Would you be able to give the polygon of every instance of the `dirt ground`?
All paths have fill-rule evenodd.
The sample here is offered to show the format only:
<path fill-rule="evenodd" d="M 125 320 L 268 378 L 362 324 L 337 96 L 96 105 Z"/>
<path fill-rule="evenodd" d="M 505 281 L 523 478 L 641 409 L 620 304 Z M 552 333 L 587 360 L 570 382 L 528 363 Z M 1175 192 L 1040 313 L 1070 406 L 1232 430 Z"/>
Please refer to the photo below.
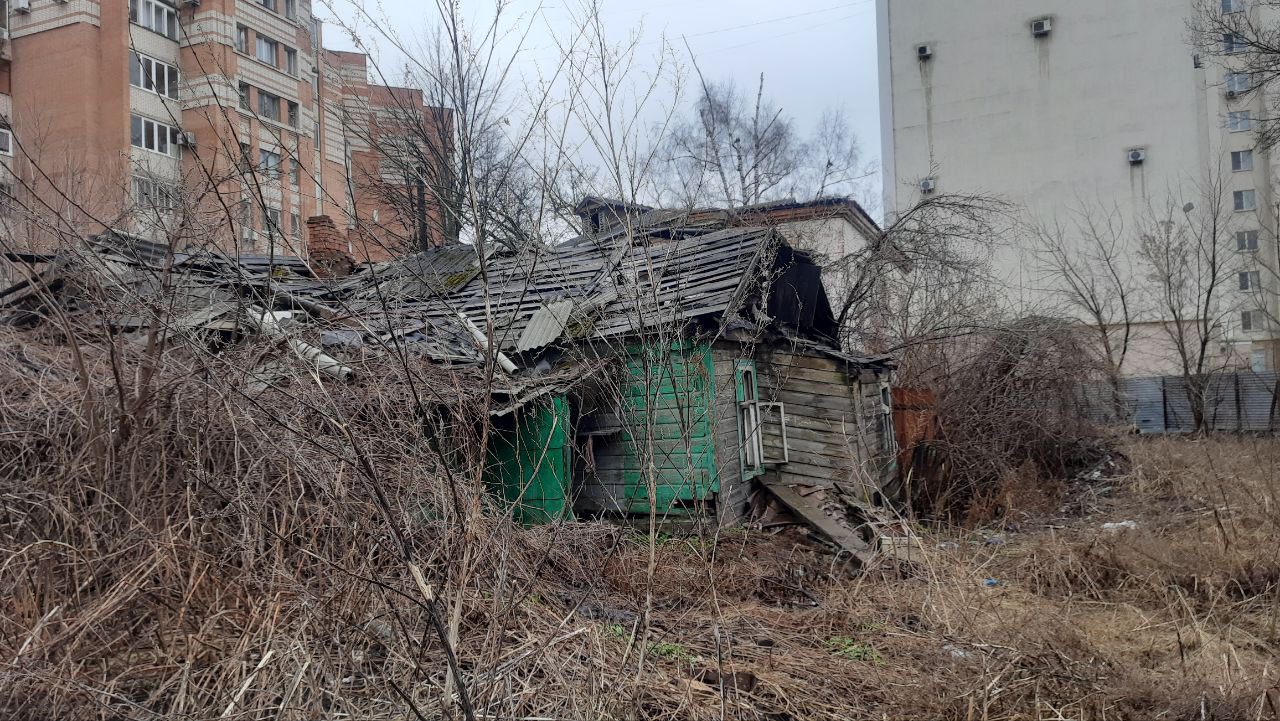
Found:
<path fill-rule="evenodd" d="M 71 474 L 79 467 L 32 446 L 29 470 L 6 481 L 0 579 L 8 590 L 0 619 L 0 717 L 8 719 L 268 719 L 283 721 L 463 718 L 458 673 L 474 718 L 495 720 L 724 719 L 783 721 L 919 719 L 1244 720 L 1280 719 L 1280 441 L 1270 438 L 1124 439 L 1130 463 L 1121 474 L 1062 483 L 1031 479 L 1011 483 L 992 505 L 1008 509 L 1001 521 L 969 529 L 919 527 L 919 558 L 857 575 L 791 528 L 778 533 L 739 528 L 714 538 L 643 535 L 608 524 L 574 523 L 523 530 L 492 516 L 462 524 L 426 516 L 439 492 L 412 455 L 390 448 L 383 477 L 405 529 L 422 529 L 404 540 L 423 575 L 408 574 L 361 487 L 315 470 L 326 458 L 268 437 L 239 456 L 262 459 L 268 448 L 291 464 L 232 473 L 216 466 L 197 479 L 181 456 L 143 486 L 138 465 L 121 464 L 116 486 L 98 486 Z M 165 421 L 189 438 L 212 438 L 216 428 Z M 455 639 L 456 664 L 447 663 L 443 636 Z M 185 423 L 213 423 L 200 413 L 171 416 Z M 31 423 L 52 424 L 49 414 L 32 414 Z"/>
<path fill-rule="evenodd" d="M 661 702 L 670 718 L 879 719 L 1280 719 L 1280 442 L 1274 439 L 1135 439 L 1124 441 L 1132 466 L 1120 476 L 1054 486 L 1049 490 L 1032 483 L 1010 488 L 1002 500 L 1012 511 L 1000 524 L 963 532 L 920 529 L 923 547 L 917 563 L 884 568 L 864 578 L 846 579 L 802 547 L 752 531 L 722 536 L 710 578 L 689 569 L 706 569 L 705 549 L 693 540 L 669 540 L 658 547 L 651 654 L 656 659 L 649 685 L 676 695 Z M 605 608 L 632 609 L 640 594 L 634 583 L 640 558 L 620 558 L 605 570 L 613 600 L 601 599 Z M 625 613 L 592 629 L 602 646 L 627 645 L 631 629 Z"/>

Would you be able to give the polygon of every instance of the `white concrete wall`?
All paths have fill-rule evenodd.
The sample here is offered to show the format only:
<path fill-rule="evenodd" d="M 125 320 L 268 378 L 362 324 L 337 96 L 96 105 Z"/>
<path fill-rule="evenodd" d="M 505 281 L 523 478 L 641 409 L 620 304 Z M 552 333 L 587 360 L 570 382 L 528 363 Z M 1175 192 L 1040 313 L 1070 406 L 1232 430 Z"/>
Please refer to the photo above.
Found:
<path fill-rule="evenodd" d="M 1207 60 L 1197 69 L 1187 29 L 1190 0 L 878 0 L 886 216 L 920 200 L 919 180 L 936 177 L 937 193 L 987 193 L 1015 203 L 1026 223 L 1069 223 L 1072 212 L 1085 205 L 1116 207 L 1132 241 L 1126 251 L 1136 255 L 1137 226 L 1150 220 L 1152 209 L 1201 201 L 1199 188 L 1212 177 L 1223 177 L 1228 190 L 1255 189 L 1262 213 L 1231 214 L 1232 229 L 1269 228 L 1276 171 L 1266 154 L 1256 152 L 1254 172 L 1231 173 L 1229 151 L 1252 147 L 1250 134 L 1225 132 L 1226 111 L 1254 107 L 1260 115 L 1264 99 L 1226 100 L 1221 83 L 1226 70 Z M 1039 269 L 1026 238 L 997 253 L 998 273 L 1008 284 L 1010 299 L 1028 306 L 1046 305 L 1050 280 Z M 1221 300 L 1226 318 L 1239 319 L 1230 306 L 1250 307 L 1255 301 L 1237 292 L 1233 275 Z M 1047 37 L 1034 37 L 1029 23 L 1042 16 L 1052 19 L 1052 31 Z M 1128 163 L 1127 149 L 1144 147 L 1148 159 L 1138 166 Z M 1230 328 L 1228 338 L 1238 342 L 1275 334 L 1246 333 Z M 1257 261 L 1248 254 L 1232 261 L 1242 268 L 1271 257 L 1264 248 Z M 921 63 L 915 52 L 919 44 L 931 45 L 933 57 Z M 1259 245 L 1276 245 L 1264 232 Z"/>

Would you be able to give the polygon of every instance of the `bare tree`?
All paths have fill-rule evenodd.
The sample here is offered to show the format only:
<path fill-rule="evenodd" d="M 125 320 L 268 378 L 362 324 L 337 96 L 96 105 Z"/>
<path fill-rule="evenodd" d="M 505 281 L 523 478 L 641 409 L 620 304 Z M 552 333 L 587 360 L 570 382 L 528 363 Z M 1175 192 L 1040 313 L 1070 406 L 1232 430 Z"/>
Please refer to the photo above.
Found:
<path fill-rule="evenodd" d="M 671 162 L 671 173 L 666 194 L 684 206 L 712 205 L 735 207 L 784 198 L 810 199 L 823 197 L 866 196 L 863 184 L 875 170 L 862 162 L 860 148 L 843 113 L 832 109 L 823 114 L 812 138 L 804 137 L 794 121 L 766 95 L 763 73 L 753 95 L 747 96 L 732 83 L 708 81 L 703 77 L 692 116 L 675 122 L 663 148 Z"/>
<path fill-rule="evenodd" d="M 1238 267 L 1232 248 L 1234 227 L 1230 193 L 1220 174 L 1203 184 L 1195 200 L 1182 203 L 1172 197 L 1161 207 L 1153 209 L 1141 235 L 1139 250 L 1140 266 L 1152 288 L 1163 331 L 1172 347 L 1186 388 L 1194 428 L 1198 431 L 1205 429 L 1211 374 L 1222 369 L 1227 359 L 1214 351 L 1214 345 L 1225 338 L 1229 317 L 1239 306 L 1226 297 Z"/>
<path fill-rule="evenodd" d="M 1003 314 L 992 264 L 994 252 L 1011 230 L 1008 203 L 986 196 L 945 194 L 929 197 L 897 216 L 875 245 L 833 263 L 835 268 L 848 268 L 853 274 L 846 293 L 837 300 L 836 314 L 849 345 L 900 356 L 900 375 L 909 383 L 930 384 L 946 371 L 951 351 L 977 330 L 993 326 Z"/>
<path fill-rule="evenodd" d="M 1118 415 L 1122 408 L 1121 380 L 1133 338 L 1134 324 L 1140 314 L 1130 259 L 1124 251 L 1128 237 L 1118 208 L 1105 209 L 1081 204 L 1066 223 L 1056 222 L 1038 227 L 1034 232 L 1035 248 L 1041 269 L 1052 290 L 1063 302 L 1068 312 L 1084 321 L 1090 343 L 1104 371 L 1111 389 L 1113 409 Z"/>

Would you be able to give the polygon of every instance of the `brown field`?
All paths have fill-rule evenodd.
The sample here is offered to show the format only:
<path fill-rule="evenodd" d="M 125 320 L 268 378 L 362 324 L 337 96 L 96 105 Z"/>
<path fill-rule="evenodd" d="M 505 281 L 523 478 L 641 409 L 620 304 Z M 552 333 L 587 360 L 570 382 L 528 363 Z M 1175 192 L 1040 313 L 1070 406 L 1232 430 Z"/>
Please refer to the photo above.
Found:
<path fill-rule="evenodd" d="M 85 442 L 110 397 L 89 408 L 64 355 L 27 346 L 5 372 L 0 434 L 0 717 L 7 719 L 461 719 L 463 697 L 476 719 L 1187 719 L 1280 719 L 1280 442 L 1272 438 L 1124 439 L 1130 467 L 1119 477 L 1068 483 L 1026 479 L 1003 490 L 1004 520 L 971 530 L 922 528 L 919 561 L 855 576 L 793 528 L 774 535 L 752 530 L 725 531 L 716 539 L 643 535 L 605 524 L 577 523 L 523 530 L 487 511 L 483 494 L 469 477 L 446 480 L 432 467 L 415 418 L 401 398 L 294 386 L 290 398 L 258 402 L 207 388 L 176 364 L 165 368 L 151 404 L 111 430 L 110 443 Z M 95 380 L 111 388 L 110 365 L 101 359 Z M 332 409 L 348 409 L 346 425 L 323 422 Z M 1108 533 L 1101 525 L 1125 521 L 1137 528 Z M 451 665 L 443 637 L 457 650 Z"/>

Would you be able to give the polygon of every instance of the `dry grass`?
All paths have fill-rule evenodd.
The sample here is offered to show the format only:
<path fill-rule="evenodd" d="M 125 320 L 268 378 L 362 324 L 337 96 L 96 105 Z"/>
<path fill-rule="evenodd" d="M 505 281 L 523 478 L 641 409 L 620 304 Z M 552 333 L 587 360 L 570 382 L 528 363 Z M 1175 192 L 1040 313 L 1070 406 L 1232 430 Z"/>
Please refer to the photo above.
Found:
<path fill-rule="evenodd" d="M 927 531 L 920 563 L 857 577 L 799 537 L 733 529 L 716 538 L 646 538 L 617 527 L 584 523 L 520 530 L 487 501 L 475 472 L 479 424 L 464 406 L 416 413 L 413 387 L 448 397 L 457 377 L 414 364 L 379 368 L 362 386 L 334 390 L 299 373 L 290 385 L 257 395 L 241 393 L 244 379 L 172 352 L 148 381 L 136 346 L 85 347 L 88 396 L 68 348 L 15 335 L 0 342 L 0 588 L 0 716 L 9 719 L 396 719 L 461 717 L 463 696 L 480 719 L 1262 719 L 1275 717 L 1264 696 L 1277 683 L 1280 558 L 1280 443 L 1273 439 L 1134 440 L 1132 475 L 1078 488 L 1024 480 L 1001 502 L 1016 509 L 994 543 L 987 532 Z M 239 369 L 258 362 L 249 348 L 217 362 Z M 1132 519 L 1137 530 L 1106 534 L 1100 524 Z M 455 650 L 464 695 L 452 677 L 446 648 Z"/>

